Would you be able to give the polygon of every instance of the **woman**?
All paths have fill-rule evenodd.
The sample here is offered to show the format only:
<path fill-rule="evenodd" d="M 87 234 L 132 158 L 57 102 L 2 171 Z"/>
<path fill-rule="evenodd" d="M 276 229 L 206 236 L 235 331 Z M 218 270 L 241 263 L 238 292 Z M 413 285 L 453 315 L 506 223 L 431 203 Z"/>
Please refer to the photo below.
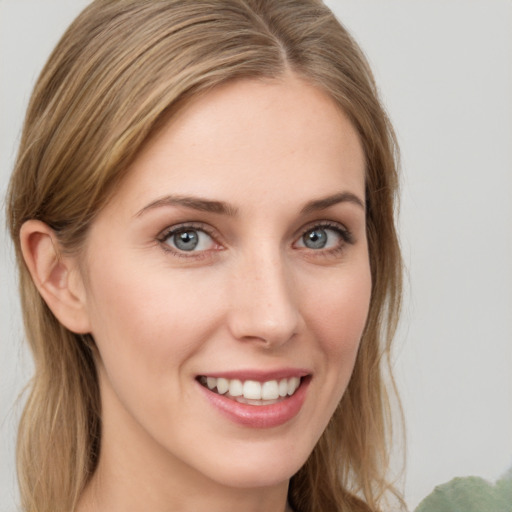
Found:
<path fill-rule="evenodd" d="M 391 485 L 386 481 L 388 406 L 381 365 L 388 356 L 399 307 L 401 279 L 400 258 L 393 216 L 397 182 L 393 133 L 378 100 L 371 73 L 358 47 L 325 6 L 314 0 L 272 1 L 126 1 L 93 2 L 68 29 L 44 68 L 31 99 L 8 200 L 8 218 L 17 253 L 26 330 L 36 363 L 34 382 L 20 426 L 18 449 L 19 479 L 24 510 L 266 510 L 381 510 Z"/>

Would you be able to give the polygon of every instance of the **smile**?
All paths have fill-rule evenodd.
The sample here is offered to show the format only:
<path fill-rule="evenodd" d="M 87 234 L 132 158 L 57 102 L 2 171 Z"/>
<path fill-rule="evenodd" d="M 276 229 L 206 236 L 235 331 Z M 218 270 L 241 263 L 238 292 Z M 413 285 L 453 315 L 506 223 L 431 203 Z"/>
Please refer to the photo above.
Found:
<path fill-rule="evenodd" d="M 210 390 L 240 403 L 259 406 L 277 403 L 294 394 L 300 386 L 301 378 L 296 376 L 277 380 L 270 380 L 263 382 L 252 380 L 231 379 L 201 376 L 198 381 Z"/>
<path fill-rule="evenodd" d="M 257 428 L 266 428 L 277 427 L 288 423 L 298 415 L 305 401 L 312 376 L 309 372 L 284 370 L 265 375 L 259 372 L 231 372 L 222 376 L 213 376 L 201 375 L 196 378 L 200 391 L 213 408 L 230 421 L 244 427 Z"/>

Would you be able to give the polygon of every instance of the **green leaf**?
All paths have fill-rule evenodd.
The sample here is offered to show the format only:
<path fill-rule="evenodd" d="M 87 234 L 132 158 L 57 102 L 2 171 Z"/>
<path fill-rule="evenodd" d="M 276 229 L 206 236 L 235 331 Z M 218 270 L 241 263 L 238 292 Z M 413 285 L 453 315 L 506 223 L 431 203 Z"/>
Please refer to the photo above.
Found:
<path fill-rule="evenodd" d="M 433 492 L 418 505 L 415 512 L 512 512 L 512 468 L 494 486 L 480 477 L 471 476 L 455 478 L 449 482 L 436 487 Z"/>
<path fill-rule="evenodd" d="M 497 499 L 501 503 L 502 509 L 507 512 L 512 511 L 512 467 L 496 484 L 495 488 L 495 492 Z"/>

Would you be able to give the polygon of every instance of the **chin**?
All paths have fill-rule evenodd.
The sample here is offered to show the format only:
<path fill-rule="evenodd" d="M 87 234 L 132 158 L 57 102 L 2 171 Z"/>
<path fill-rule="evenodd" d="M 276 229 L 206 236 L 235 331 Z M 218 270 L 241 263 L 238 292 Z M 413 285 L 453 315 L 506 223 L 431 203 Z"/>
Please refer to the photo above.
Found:
<path fill-rule="evenodd" d="M 276 441 L 247 440 L 234 444 L 231 451 L 223 456 L 211 460 L 208 469 L 204 468 L 202 473 L 209 473 L 214 480 L 224 485 L 236 488 L 256 488 L 277 486 L 287 482 L 305 463 L 314 447 L 314 442 L 307 443 L 301 442 L 294 438 L 290 437 Z"/>
<path fill-rule="evenodd" d="M 287 483 L 290 479 L 302 466 L 305 461 L 299 461 L 290 460 L 276 461 L 274 457 L 255 467 L 248 463 L 235 464 L 228 468 L 221 469 L 216 473 L 215 478 L 217 482 L 225 486 L 242 489 L 252 489 L 268 487 L 275 487 Z"/>

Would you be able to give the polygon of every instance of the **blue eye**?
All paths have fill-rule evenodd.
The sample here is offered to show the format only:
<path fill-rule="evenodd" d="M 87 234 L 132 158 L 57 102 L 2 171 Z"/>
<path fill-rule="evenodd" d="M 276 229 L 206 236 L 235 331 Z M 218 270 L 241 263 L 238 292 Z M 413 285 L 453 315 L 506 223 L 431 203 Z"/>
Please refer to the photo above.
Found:
<path fill-rule="evenodd" d="M 297 247 L 305 248 L 313 250 L 332 249 L 339 247 L 345 242 L 350 242 L 350 235 L 339 227 L 323 226 L 315 226 L 314 228 L 310 229 L 304 233 L 297 243 Z"/>
<path fill-rule="evenodd" d="M 325 247 L 328 241 L 328 235 L 327 230 L 318 228 L 313 230 L 312 230 L 303 235 L 302 239 L 305 247 L 312 249 L 321 249 Z"/>
<path fill-rule="evenodd" d="M 199 243 L 199 234 L 195 231 L 184 231 L 186 232 L 177 233 L 173 235 L 172 239 L 175 246 L 179 249 L 185 251 L 191 251 L 195 249 Z"/>
<path fill-rule="evenodd" d="M 181 252 L 195 252 L 206 251 L 215 247 L 215 243 L 211 236 L 201 229 L 195 229 L 182 227 L 167 233 L 163 241 L 174 249 Z"/>

